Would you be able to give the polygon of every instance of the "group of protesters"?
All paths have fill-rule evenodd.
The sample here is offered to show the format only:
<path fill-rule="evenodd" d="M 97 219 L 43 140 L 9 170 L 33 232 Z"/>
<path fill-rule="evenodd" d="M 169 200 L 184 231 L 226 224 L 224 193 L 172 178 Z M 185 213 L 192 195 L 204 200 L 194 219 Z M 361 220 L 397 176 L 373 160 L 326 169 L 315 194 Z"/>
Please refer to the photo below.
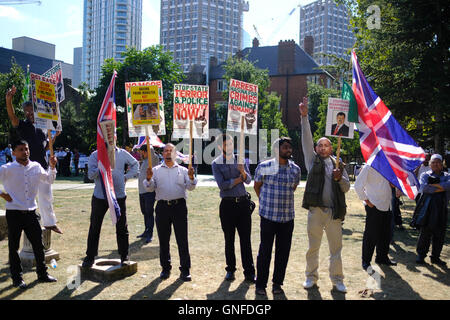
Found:
<path fill-rule="evenodd" d="M 232 281 L 236 278 L 237 263 L 235 253 L 235 237 L 238 232 L 244 280 L 255 284 L 255 294 L 266 296 L 273 247 L 275 243 L 274 267 L 272 281 L 272 293 L 281 295 L 291 248 L 295 215 L 294 194 L 301 178 L 301 169 L 291 160 L 293 149 L 292 139 L 285 137 L 278 138 L 272 146 L 273 158 L 259 163 L 252 178 L 247 162 L 234 153 L 234 142 L 231 136 L 224 133 L 216 139 L 222 154 L 212 162 L 212 170 L 219 189 L 221 199 L 218 210 L 225 243 L 225 280 Z M 147 243 L 152 242 L 155 224 L 158 233 L 161 280 L 171 276 L 170 236 L 173 228 L 180 258 L 180 280 L 191 281 L 191 262 L 189 250 L 187 192 L 195 189 L 197 182 L 194 168 L 181 166 L 176 161 L 176 147 L 169 142 L 163 149 L 161 162 L 154 149 L 144 145 L 139 149 L 140 161 L 126 150 L 115 147 L 115 164 L 112 174 L 116 201 L 120 212 L 115 223 L 118 251 L 123 266 L 129 263 L 129 236 L 127 220 L 125 183 L 129 179 L 138 177 L 140 209 L 144 217 L 145 229 L 139 236 Z M 26 289 L 18 253 L 20 236 L 23 230 L 31 243 L 36 257 L 36 271 L 40 282 L 53 282 L 57 280 L 48 274 L 44 259 L 41 230 L 35 199 L 37 195 L 40 215 L 44 227 L 60 233 L 53 210 L 51 187 L 57 173 L 57 153 L 47 161 L 45 156 L 48 140 L 44 132 L 34 126 L 33 109 L 30 103 L 23 104 L 26 120 L 19 120 L 13 111 L 12 98 L 17 90 L 13 87 L 6 94 L 8 116 L 22 138 L 11 145 L 16 160 L 0 167 L 0 180 L 6 189 L 0 196 L 6 200 L 6 215 L 9 233 L 8 239 L 10 267 L 13 286 Z M 319 254 L 323 232 L 327 235 L 329 250 L 329 275 L 333 288 L 342 293 L 346 292 L 342 260 L 342 224 L 347 213 L 346 194 L 350 188 L 349 177 L 343 163 L 333 156 L 333 146 L 328 138 L 322 137 L 314 144 L 308 117 L 308 99 L 304 98 L 299 107 L 301 118 L 301 144 L 308 173 L 301 206 L 308 210 L 307 225 L 308 244 L 303 288 L 310 289 L 316 286 L 319 276 Z M 388 256 L 392 233 L 392 200 L 396 195 L 391 184 L 369 165 L 364 165 L 355 182 L 355 191 L 364 204 L 366 217 L 362 246 L 362 268 L 369 272 L 373 253 L 377 264 L 395 266 L 396 262 Z M 450 191 L 450 175 L 443 170 L 442 157 L 436 153 L 429 158 L 429 168 L 420 174 L 420 193 L 412 224 L 421 230 L 417 246 L 417 263 L 424 263 L 432 242 L 431 262 L 443 266 L 447 264 L 439 258 L 444 244 L 447 219 L 447 207 Z M 90 268 L 95 264 L 103 219 L 110 206 L 101 177 L 98 162 L 98 153 L 94 151 L 88 160 L 88 177 L 95 182 L 91 205 L 91 213 L 86 255 L 82 263 L 82 268 Z M 251 236 L 252 213 L 256 206 L 245 186 L 252 182 L 259 201 L 260 241 L 255 267 L 252 251 Z"/>

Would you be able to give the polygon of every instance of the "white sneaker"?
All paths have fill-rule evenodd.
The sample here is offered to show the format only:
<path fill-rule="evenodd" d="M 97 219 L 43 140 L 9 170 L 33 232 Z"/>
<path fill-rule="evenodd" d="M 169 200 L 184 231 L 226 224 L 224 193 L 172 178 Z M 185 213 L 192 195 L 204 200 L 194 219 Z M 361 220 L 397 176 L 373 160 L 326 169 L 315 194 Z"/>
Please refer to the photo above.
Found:
<path fill-rule="evenodd" d="M 312 279 L 306 279 L 304 283 L 303 282 L 303 287 L 306 289 L 310 289 L 314 286 L 316 285 L 316 281 L 315 281 Z"/>
<path fill-rule="evenodd" d="M 347 292 L 347 289 L 343 282 L 338 282 L 334 284 L 335 289 L 340 292 L 345 293 Z"/>

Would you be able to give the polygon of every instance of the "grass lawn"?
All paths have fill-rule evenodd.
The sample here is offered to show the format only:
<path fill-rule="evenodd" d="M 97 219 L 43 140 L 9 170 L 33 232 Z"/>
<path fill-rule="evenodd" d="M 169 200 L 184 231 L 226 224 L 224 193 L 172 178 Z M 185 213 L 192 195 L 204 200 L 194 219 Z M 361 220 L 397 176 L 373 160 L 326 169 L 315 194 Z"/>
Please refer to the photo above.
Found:
<path fill-rule="evenodd" d="M 236 236 L 236 254 L 238 263 L 235 282 L 224 281 L 225 272 L 224 241 L 218 213 L 219 193 L 217 188 L 201 187 L 189 193 L 188 203 L 189 217 L 189 242 L 192 266 L 191 273 L 193 281 L 185 283 L 178 280 L 179 257 L 173 232 L 171 241 L 172 275 L 168 280 L 160 281 L 159 245 L 155 226 L 153 243 L 147 244 L 135 237 L 143 231 L 144 223 L 139 207 L 137 189 L 128 189 L 127 210 L 131 260 L 138 262 L 138 272 L 130 277 L 114 282 L 99 282 L 82 279 L 79 288 L 70 290 L 66 285 L 73 274 L 70 267 L 78 265 L 85 256 L 90 214 L 90 201 L 93 190 L 76 190 L 54 191 L 55 209 L 63 235 L 52 234 L 52 248 L 59 252 L 61 258 L 56 269 L 49 269 L 50 274 L 58 278 L 58 282 L 53 284 L 37 284 L 35 270 L 25 270 L 24 279 L 30 287 L 24 291 L 13 288 L 9 273 L 7 240 L 0 241 L 0 299 L 103 299 L 107 300 L 144 299 L 256 299 L 254 286 L 243 281 L 238 238 Z M 361 269 L 361 252 L 365 215 L 364 208 L 352 189 L 347 195 L 348 213 L 343 227 L 344 241 L 342 254 L 343 258 L 345 281 L 349 291 L 345 295 L 333 291 L 328 275 L 328 244 L 324 233 L 320 254 L 318 289 L 308 291 L 303 288 L 307 244 L 306 223 L 307 211 L 301 207 L 303 188 L 296 190 L 296 215 L 292 246 L 284 286 L 285 296 L 275 298 L 292 300 L 371 299 L 450 299 L 450 278 L 448 270 L 428 263 L 422 266 L 415 265 L 415 248 L 418 232 L 408 226 L 415 203 L 408 200 L 401 208 L 406 230 L 395 232 L 390 254 L 399 264 L 395 267 L 378 266 L 372 261 L 380 281 L 380 288 L 375 288 L 371 297 L 363 298 L 359 293 L 373 279 Z M 103 224 L 99 249 L 99 258 L 118 258 L 115 231 L 107 213 Z M 255 264 L 259 243 L 259 218 L 257 208 L 253 214 L 252 242 Z M 446 241 L 441 258 L 450 263 L 449 232 Z M 271 293 L 271 268 L 268 290 L 268 300 L 274 299 Z M 4 201 L 0 198 L 0 207 L 4 209 Z M 255 199 L 254 191 L 249 189 Z"/>

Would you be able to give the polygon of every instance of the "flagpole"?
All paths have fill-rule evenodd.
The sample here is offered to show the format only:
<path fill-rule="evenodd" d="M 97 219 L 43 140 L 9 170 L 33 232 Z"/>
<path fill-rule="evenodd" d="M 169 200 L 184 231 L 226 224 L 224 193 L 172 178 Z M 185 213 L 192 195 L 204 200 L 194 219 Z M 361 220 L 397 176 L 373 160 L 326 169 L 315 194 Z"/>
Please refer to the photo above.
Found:
<path fill-rule="evenodd" d="M 336 152 L 336 169 L 339 169 L 339 160 L 340 158 L 341 144 L 342 139 L 339 135 L 338 140 L 338 144 Z"/>
<path fill-rule="evenodd" d="M 244 151 L 245 153 L 244 144 L 244 123 L 245 119 L 243 115 L 241 118 L 241 122 L 240 141 L 239 145 L 240 149 L 239 154 L 239 159 L 238 164 L 244 164 L 244 160 L 245 156 Z"/>
<path fill-rule="evenodd" d="M 53 149 L 53 145 L 51 129 L 48 129 L 48 133 L 47 133 L 49 141 L 49 145 L 50 155 L 52 158 L 54 154 Z"/>
<path fill-rule="evenodd" d="M 148 166 L 150 168 L 152 168 L 152 164 L 151 149 L 150 141 L 149 136 L 148 125 L 144 125 L 145 129 L 146 139 L 147 150 Z"/>

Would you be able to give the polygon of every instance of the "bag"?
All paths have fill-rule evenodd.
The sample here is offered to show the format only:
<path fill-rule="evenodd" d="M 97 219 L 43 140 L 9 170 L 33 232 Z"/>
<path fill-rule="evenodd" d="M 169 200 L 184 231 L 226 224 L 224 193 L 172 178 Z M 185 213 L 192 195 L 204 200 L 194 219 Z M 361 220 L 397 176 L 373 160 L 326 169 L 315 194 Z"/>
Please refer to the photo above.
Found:
<path fill-rule="evenodd" d="M 250 214 L 252 214 L 255 209 L 256 205 L 255 202 L 254 203 L 251 199 L 251 194 L 247 192 L 247 199 L 249 200 L 249 204 Z"/>

